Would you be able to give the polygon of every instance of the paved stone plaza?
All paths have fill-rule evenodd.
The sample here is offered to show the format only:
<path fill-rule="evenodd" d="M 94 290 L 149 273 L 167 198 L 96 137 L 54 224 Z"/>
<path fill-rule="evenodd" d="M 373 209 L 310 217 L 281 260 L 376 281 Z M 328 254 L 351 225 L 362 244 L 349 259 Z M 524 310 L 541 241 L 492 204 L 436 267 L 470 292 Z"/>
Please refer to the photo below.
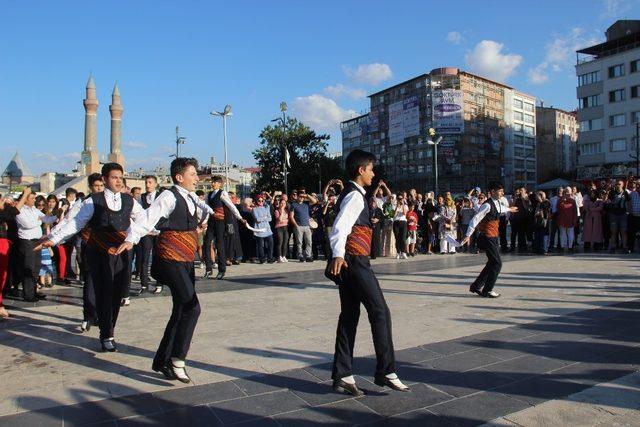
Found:
<path fill-rule="evenodd" d="M 259 426 L 333 424 L 408 425 L 591 425 L 640 425 L 640 302 L 640 263 L 637 257 L 583 254 L 563 257 L 507 256 L 496 290 L 504 294 L 500 299 L 484 299 L 469 293 L 467 288 L 486 260 L 482 255 L 420 256 L 407 261 L 375 260 L 374 265 L 392 313 L 399 376 L 413 388 L 410 394 L 390 392 L 373 385 L 373 347 L 364 309 L 356 343 L 357 382 L 368 394 L 357 399 L 332 392 L 329 379 L 338 306 L 337 288 L 323 277 L 324 263 L 275 265 L 245 265 L 230 268 L 225 282 L 198 281 L 200 300 L 203 310 L 189 356 L 188 371 L 196 384 L 188 386 L 168 381 L 150 370 L 151 361 L 169 315 L 172 299 L 167 295 L 132 298 L 131 306 L 122 309 L 116 336 L 120 353 L 100 354 L 96 328 L 83 335 L 78 330 L 81 313 L 81 290 L 77 286 L 54 288 L 46 303 L 35 306 L 8 300 L 12 318 L 0 324 L 0 379 L 0 425 L 213 425 L 234 424 Z"/>

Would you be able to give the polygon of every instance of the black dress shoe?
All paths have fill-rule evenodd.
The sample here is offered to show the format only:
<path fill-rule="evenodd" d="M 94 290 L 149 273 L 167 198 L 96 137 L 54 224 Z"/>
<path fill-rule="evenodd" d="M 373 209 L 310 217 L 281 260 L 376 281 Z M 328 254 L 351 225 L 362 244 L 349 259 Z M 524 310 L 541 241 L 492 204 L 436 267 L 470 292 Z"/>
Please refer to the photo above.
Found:
<path fill-rule="evenodd" d="M 392 383 L 390 379 L 385 376 L 376 376 L 374 379 L 374 383 L 379 386 L 382 387 L 388 387 L 394 390 L 404 392 L 409 392 L 410 388 L 409 387 L 401 388 Z"/>
<path fill-rule="evenodd" d="M 43 300 L 47 298 L 48 297 L 44 294 L 40 293 L 36 293 L 36 296 L 35 296 L 37 300 Z"/>
<path fill-rule="evenodd" d="M 177 378 L 172 368 L 172 367 L 167 364 L 160 366 L 154 364 L 151 369 L 156 372 L 162 373 L 165 377 L 166 379 L 171 380 L 176 380 Z"/>
<path fill-rule="evenodd" d="M 306 261 L 307 262 L 309 263 L 314 262 L 313 258 L 307 258 Z"/>
<path fill-rule="evenodd" d="M 177 380 L 183 383 L 188 384 L 192 382 L 190 378 L 187 373 L 185 368 L 179 368 L 172 364 L 171 369 Z M 181 371 L 181 375 L 182 374 L 181 376 L 179 371 L 177 374 L 176 370 Z"/>
<path fill-rule="evenodd" d="M 240 262 L 237 260 L 233 260 L 232 263 L 232 265 L 240 265 Z"/>
<path fill-rule="evenodd" d="M 333 388 L 336 392 L 344 394 L 348 394 L 357 397 L 363 396 L 365 393 L 358 388 L 356 384 L 349 384 L 345 382 L 341 379 L 337 379 L 333 381 Z"/>
<path fill-rule="evenodd" d="M 104 352 L 118 352 L 117 347 L 115 341 L 116 340 L 110 339 L 106 340 L 101 341 L 101 345 L 103 353 Z"/>
<path fill-rule="evenodd" d="M 225 272 L 219 272 L 217 276 L 216 277 L 217 280 L 223 280 L 225 277 Z"/>
<path fill-rule="evenodd" d="M 475 293 L 480 296 L 482 296 L 482 294 L 481 290 L 473 285 L 471 285 L 468 292 Z"/>
<path fill-rule="evenodd" d="M 209 270 L 207 270 L 204 275 L 203 278 L 206 279 L 212 276 L 213 274 L 213 272 Z"/>

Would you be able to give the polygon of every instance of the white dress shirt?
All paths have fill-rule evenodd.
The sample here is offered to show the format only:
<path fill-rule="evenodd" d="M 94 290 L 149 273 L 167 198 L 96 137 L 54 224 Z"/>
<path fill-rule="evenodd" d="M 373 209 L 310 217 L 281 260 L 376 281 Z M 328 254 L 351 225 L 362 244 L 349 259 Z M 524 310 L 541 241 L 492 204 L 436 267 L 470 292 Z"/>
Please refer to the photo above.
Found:
<path fill-rule="evenodd" d="M 175 208 L 177 200 L 172 191 L 163 191 L 154 201 L 151 206 L 132 222 L 128 231 L 125 241 L 133 244 L 137 244 L 141 238 L 153 231 L 159 220 L 163 218 L 168 218 Z M 176 185 L 177 190 L 186 202 L 191 216 L 198 209 L 204 212 L 213 213 L 213 211 L 204 201 L 200 200 L 194 192 L 189 192 L 181 186 Z"/>
<path fill-rule="evenodd" d="M 216 195 L 218 191 L 222 191 L 222 193 L 220 197 L 222 201 L 237 219 L 242 219 L 242 217 L 238 210 L 231 200 L 229 194 L 228 196 L 228 192 L 221 189 L 217 190 L 213 190 L 211 194 L 210 195 L 210 200 Z"/>
<path fill-rule="evenodd" d="M 340 205 L 339 212 L 335 220 L 333 228 L 329 237 L 329 240 L 333 256 L 343 258 L 345 254 L 347 238 L 351 232 L 354 225 L 365 206 L 365 202 L 363 196 L 366 194 L 364 188 L 352 181 L 351 181 L 356 187 L 358 191 L 351 192 L 345 196 Z"/>
<path fill-rule="evenodd" d="M 18 236 L 20 239 L 29 240 L 38 239 L 42 237 L 42 223 L 51 224 L 57 220 L 57 216 L 47 216 L 40 210 L 34 206 L 33 207 L 23 206 L 20 211 L 20 214 L 15 217 L 18 228 Z"/>
<path fill-rule="evenodd" d="M 82 202 L 80 200 L 76 199 L 72 205 L 71 204 L 63 217 L 55 226 L 50 229 L 50 235 L 58 232 L 58 230 L 64 226 L 68 222 L 73 219 L 77 215 L 80 210 L 82 206 Z M 64 244 L 64 241 L 59 242 Z"/>
<path fill-rule="evenodd" d="M 485 203 L 481 205 L 478 211 L 471 220 L 468 226 L 466 237 L 471 236 L 478 225 L 491 210 L 491 206 L 489 203 Z M 498 212 L 499 216 L 506 216 L 509 212 L 509 206 L 503 198 L 497 200 L 493 198 L 492 199 L 495 205 Z"/>
<path fill-rule="evenodd" d="M 89 197 L 83 201 L 79 210 L 73 218 L 67 220 L 67 222 L 50 234 L 48 238 L 53 244 L 58 244 L 81 231 L 92 218 L 95 210 L 92 197 Z M 120 191 L 115 193 L 105 187 L 104 194 L 107 206 L 111 211 L 119 211 L 122 207 L 122 199 Z M 145 213 L 145 211 L 140 204 L 134 201 L 131 216 L 134 220 Z"/>
<path fill-rule="evenodd" d="M 157 191 L 153 191 L 153 192 L 148 193 L 144 196 L 146 199 L 146 201 L 149 205 L 153 203 L 155 200 L 157 196 Z"/>

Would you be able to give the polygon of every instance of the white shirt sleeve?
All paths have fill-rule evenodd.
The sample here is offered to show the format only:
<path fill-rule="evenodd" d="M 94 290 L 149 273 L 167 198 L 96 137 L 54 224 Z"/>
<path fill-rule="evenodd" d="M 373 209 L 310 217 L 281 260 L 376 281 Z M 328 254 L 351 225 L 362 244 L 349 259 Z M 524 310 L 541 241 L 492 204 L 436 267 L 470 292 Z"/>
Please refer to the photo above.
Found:
<path fill-rule="evenodd" d="M 125 241 L 133 244 L 137 244 L 141 238 L 152 232 L 160 219 L 167 218 L 174 211 L 176 204 L 176 199 L 172 191 L 163 191 L 146 210 L 142 210 L 141 214 L 137 215 L 135 221 L 131 222 Z"/>
<path fill-rule="evenodd" d="M 209 214 L 210 215 L 214 213 L 213 209 L 204 201 L 200 199 L 200 198 L 196 196 L 195 199 L 197 208 L 199 208 L 201 212 L 205 213 L 207 215 L 206 217 L 207 219 Z"/>
<path fill-rule="evenodd" d="M 347 239 L 352 230 L 352 228 L 360 214 L 365 207 L 362 195 L 357 191 L 352 191 L 343 199 L 331 233 L 329 239 L 333 257 L 339 257 L 344 258 Z"/>
<path fill-rule="evenodd" d="M 76 234 L 83 229 L 92 217 L 94 213 L 94 208 L 93 199 L 89 196 L 81 205 L 80 209 L 74 217 L 69 219 L 63 224 L 53 230 L 48 237 L 49 240 L 56 245 L 62 241 Z"/>
<path fill-rule="evenodd" d="M 229 209 L 237 219 L 242 219 L 241 215 L 234 204 L 232 202 L 227 192 L 222 190 L 219 191 L 222 191 L 221 198 L 223 202 Z"/>
<path fill-rule="evenodd" d="M 489 203 L 485 203 L 481 205 L 478 211 L 471 220 L 468 226 L 467 232 L 466 233 L 466 237 L 471 236 L 475 230 L 475 229 L 480 222 L 490 211 L 491 207 Z"/>
<path fill-rule="evenodd" d="M 82 206 L 82 202 L 76 202 L 71 209 L 66 212 L 66 214 L 59 223 L 54 226 L 51 230 L 50 234 L 54 234 L 69 221 L 73 219 L 77 215 L 80 210 Z"/>
<path fill-rule="evenodd" d="M 135 221 L 141 217 L 145 214 L 145 210 L 139 202 L 137 202 L 134 198 L 133 209 L 132 207 L 131 217 L 131 221 Z"/>

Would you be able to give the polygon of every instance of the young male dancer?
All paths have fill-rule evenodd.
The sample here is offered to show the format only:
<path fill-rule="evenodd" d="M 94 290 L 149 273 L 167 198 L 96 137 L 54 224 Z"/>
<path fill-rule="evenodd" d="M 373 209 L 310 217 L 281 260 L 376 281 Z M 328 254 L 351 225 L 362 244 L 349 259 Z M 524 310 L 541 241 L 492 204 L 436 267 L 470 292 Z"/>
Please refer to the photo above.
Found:
<path fill-rule="evenodd" d="M 131 253 L 114 254 L 108 250 L 114 246 L 118 247 L 124 240 L 132 218 L 136 218 L 145 212 L 130 194 L 122 193 L 123 183 L 123 167 L 117 163 L 105 163 L 101 169 L 102 178 L 106 188 L 103 192 L 94 193 L 83 201 L 77 215 L 43 240 L 39 247 L 51 247 L 81 231 L 86 227 L 90 228 L 86 250 L 86 257 L 89 273 L 94 286 L 102 352 L 113 352 L 117 351 L 114 333 L 122 299 L 131 279 L 131 270 L 132 258 Z"/>
<path fill-rule="evenodd" d="M 501 295 L 493 290 L 502 265 L 500 254 L 499 237 L 500 217 L 504 216 L 511 212 L 514 213 L 519 210 L 515 207 L 510 207 L 503 202 L 504 198 L 504 188 L 501 183 L 494 182 L 489 185 L 490 197 L 479 209 L 469 224 L 466 235 L 460 244 L 464 246 L 469 240 L 477 226 L 480 232 L 477 241 L 478 248 L 485 251 L 487 258 L 487 262 L 484 268 L 476 279 L 471 285 L 469 291 L 483 297 L 493 298 L 497 298 Z"/>
<path fill-rule="evenodd" d="M 155 258 L 152 274 L 157 280 L 170 288 L 173 302 L 172 312 L 153 362 L 152 369 L 163 374 L 168 379 L 177 380 L 189 384 L 191 380 L 185 369 L 185 361 L 200 312 L 200 306 L 195 290 L 195 276 L 194 261 L 198 243 L 197 228 L 200 222 L 199 210 L 213 215 L 213 210 L 195 194 L 196 185 L 198 181 L 197 162 L 194 158 L 177 158 L 171 162 L 170 171 L 174 186 L 159 195 L 141 217 L 132 223 L 125 240 L 116 250 L 116 255 L 130 251 L 136 243 L 154 229 L 159 230 L 154 253 Z"/>
<path fill-rule="evenodd" d="M 347 185 L 341 194 L 336 205 L 338 210 L 333 229 L 329 237 L 333 257 L 328 265 L 326 274 L 339 286 L 341 309 L 337 329 L 332 377 L 334 390 L 342 393 L 360 396 L 364 394 L 356 385 L 352 370 L 353 352 L 361 304 L 366 308 L 371 326 L 377 362 L 374 380 L 376 385 L 389 387 L 395 390 L 407 392 L 409 388 L 402 383 L 396 374 L 395 359 L 392 337 L 391 315 L 378 282 L 370 266 L 370 258 L 372 232 L 369 209 L 364 188 L 370 186 L 374 176 L 373 165 L 375 158 L 371 153 L 360 150 L 353 150 L 346 159 L 346 171 L 351 181 Z"/>

